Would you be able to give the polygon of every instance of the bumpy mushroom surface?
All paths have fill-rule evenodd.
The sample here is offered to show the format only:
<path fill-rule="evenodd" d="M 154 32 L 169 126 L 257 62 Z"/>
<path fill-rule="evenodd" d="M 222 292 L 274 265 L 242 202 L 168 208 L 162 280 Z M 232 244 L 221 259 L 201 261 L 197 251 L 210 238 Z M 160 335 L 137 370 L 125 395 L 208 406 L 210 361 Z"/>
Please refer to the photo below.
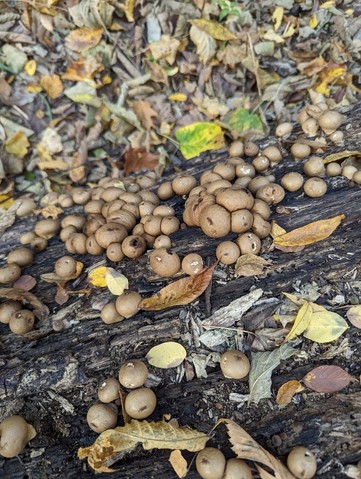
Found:
<path fill-rule="evenodd" d="M 179 256 L 175 253 L 171 252 L 164 248 L 158 248 L 153 251 L 150 256 L 150 265 L 153 271 L 158 275 L 162 277 L 170 277 L 179 272 L 181 266 L 181 262 Z"/>
<path fill-rule="evenodd" d="M 36 431 L 33 426 L 29 424 L 21 416 L 15 415 L 7 418 L 0 423 L 0 455 L 7 458 L 11 458 L 17 456 L 24 448 L 28 442 L 36 436 Z"/>
<path fill-rule="evenodd" d="M 224 207 L 215 204 L 208 207 L 203 210 L 200 216 L 200 226 L 203 232 L 208 236 L 213 238 L 217 238 L 222 237 L 226 235 L 230 232 L 231 226 L 230 217 L 230 213 Z"/>

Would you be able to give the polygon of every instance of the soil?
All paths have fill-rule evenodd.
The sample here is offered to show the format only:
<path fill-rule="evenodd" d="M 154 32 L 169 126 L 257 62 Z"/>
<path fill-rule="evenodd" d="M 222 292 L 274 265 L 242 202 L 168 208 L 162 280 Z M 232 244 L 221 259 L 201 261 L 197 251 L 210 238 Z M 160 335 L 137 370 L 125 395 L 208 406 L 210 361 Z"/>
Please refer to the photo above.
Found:
<path fill-rule="evenodd" d="M 114 466 L 118 471 L 111 474 L 96 474 L 77 458 L 77 449 L 91 444 L 98 436 L 89 430 L 85 420 L 87 409 L 97 400 L 96 387 L 104 378 L 117 375 L 120 365 L 128 358 L 144 359 L 151 346 L 168 340 L 180 341 L 187 349 L 187 362 L 177 369 L 159 370 L 152 367 L 148 383 L 159 398 L 156 410 L 150 419 L 159 420 L 165 415 L 171 415 L 181 423 L 208 433 L 219 418 L 233 418 L 264 447 L 283 461 L 291 448 L 296 445 L 308 446 L 316 454 L 318 464 L 317 479 L 346 479 L 345 466 L 361 460 L 361 394 L 359 381 L 355 381 L 338 393 L 322 394 L 306 389 L 283 409 L 275 403 L 275 394 L 281 384 L 292 379 L 300 379 L 315 366 L 333 364 L 344 368 L 356 379 L 360 378 L 361 331 L 352 325 L 336 342 L 319 344 L 304 339 L 297 344 L 300 354 L 281 363 L 272 376 L 272 397 L 250 405 L 240 401 L 248 392 L 247 380 L 234 381 L 223 377 L 216 362 L 210 361 L 206 369 L 208 377 L 196 377 L 191 361 L 239 345 L 250 355 L 253 334 L 242 331 L 259 332 L 265 327 L 277 328 L 271 316 L 284 299 L 281 292 L 319 294 L 317 302 L 343 315 L 347 308 L 361 301 L 361 189 L 344 178 L 327 178 L 328 192 L 323 198 L 311 199 L 298 192 L 289 194 L 271 217 L 287 230 L 318 220 L 344 214 L 342 225 L 326 240 L 308 246 L 300 253 L 286 253 L 273 249 L 269 240 L 263 242 L 263 256 L 272 263 L 264 275 L 251 278 L 234 278 L 233 267 L 217 266 L 211 289 L 191 304 L 158 312 L 140 312 L 136 316 L 115 325 L 105 325 L 99 318 L 99 306 L 111 298 L 110 292 L 95 290 L 89 295 L 74 295 L 61 307 L 54 302 L 55 286 L 39 280 L 33 291 L 50 309 L 49 318 L 37 322 L 35 331 L 21 338 L 10 333 L 6 325 L 0 324 L 1 345 L 0 360 L 0 418 L 13 414 L 21 414 L 36 428 L 38 435 L 17 459 L 0 459 L 1 479 L 89 478 L 172 479 L 177 477 L 168 461 L 170 451 L 145 451 L 139 448 Z M 263 296 L 236 324 L 237 330 L 222 344 L 209 350 L 198 340 L 204 318 L 256 288 L 262 288 Z M 145 297 L 157 292 L 166 283 L 150 273 L 147 256 L 110 265 L 127 275 L 131 287 Z M 208 264 L 214 261 L 215 240 L 210 240 L 197 229 L 187 228 L 173 235 L 174 250 L 181 253 L 200 252 Z M 54 260 L 66 252 L 59 239 L 53 238 L 45 252 L 37 254 L 33 265 L 24 272 L 39 278 L 40 274 L 52 271 Z M 361 104 L 357 104 L 348 114 L 349 119 L 344 128 L 346 149 L 357 150 L 360 143 Z M 1 252 L 3 257 L 18 244 L 19 235 L 33 227 L 34 219 L 30 218 L 16 223 L 1 236 Z M 221 150 L 185 164 L 186 171 L 198 175 L 217 161 L 226 159 L 226 152 Z M 209 444 L 221 447 L 228 457 L 233 456 L 222 425 L 212 435 Z M 83 275 L 68 287 L 75 290 L 86 288 L 87 268 L 94 264 L 94 257 L 85 255 L 81 258 L 85 266 Z M 286 159 L 276 170 L 276 178 L 295 167 L 294 160 Z M 179 214 L 183 200 L 178 198 L 170 201 Z M 186 478 L 193 479 L 198 477 L 193 464 Z M 162 179 L 171 178 L 174 172 L 170 170 Z M 187 460 L 192 458 L 192 453 L 184 453 Z M 341 146 L 331 151 L 343 151 Z"/>

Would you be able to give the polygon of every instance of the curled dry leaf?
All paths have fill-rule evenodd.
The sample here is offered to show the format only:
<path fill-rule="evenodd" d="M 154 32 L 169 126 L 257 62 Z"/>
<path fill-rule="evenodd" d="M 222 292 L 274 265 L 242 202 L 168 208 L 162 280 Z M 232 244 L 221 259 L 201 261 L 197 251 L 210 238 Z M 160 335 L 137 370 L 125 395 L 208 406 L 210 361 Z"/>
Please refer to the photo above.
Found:
<path fill-rule="evenodd" d="M 23 275 L 19 277 L 19 278 L 13 285 L 14 288 L 26 291 L 29 291 L 36 286 L 37 282 L 35 278 L 30 275 Z"/>
<path fill-rule="evenodd" d="M 299 335 L 300 335 L 306 330 L 310 323 L 312 316 L 313 312 L 310 303 L 306 301 L 301 307 L 298 312 L 292 327 L 285 339 L 287 341 L 294 339 Z"/>
<path fill-rule="evenodd" d="M 324 365 L 316 368 L 309 372 L 303 379 L 304 384 L 311 389 L 317 392 L 322 393 L 330 393 L 339 391 L 345 387 L 353 380 L 352 376 L 348 374 L 345 370 L 337 366 L 329 365 Z"/>
<path fill-rule="evenodd" d="M 176 367 L 181 364 L 186 357 L 186 351 L 184 347 L 180 344 L 176 342 L 165 342 L 151 348 L 151 349 L 146 356 L 146 358 L 151 365 L 158 368 L 166 369 Z"/>
<path fill-rule="evenodd" d="M 226 425 L 229 438 L 233 450 L 238 458 L 254 461 L 257 465 L 261 477 L 264 478 L 268 477 L 275 479 L 295 479 L 295 477 L 290 473 L 286 467 L 271 454 L 256 442 L 243 428 L 233 421 L 228 419 L 226 420 L 222 420 Z M 263 472 L 267 472 L 258 464 L 261 464 L 272 470 L 273 474 L 263 475 Z"/>
<path fill-rule="evenodd" d="M 187 472 L 187 462 L 184 458 L 180 450 L 175 450 L 173 451 L 172 451 L 169 458 L 169 462 L 170 462 L 175 472 L 179 478 L 183 478 L 186 476 Z"/>
<path fill-rule="evenodd" d="M 161 310 L 175 306 L 188 304 L 198 297 L 204 292 L 211 280 L 213 272 L 218 262 L 204 269 L 197 275 L 181 279 L 176 281 L 161 289 L 156 295 L 141 301 L 139 305 L 139 309 L 150 310 Z"/>
<path fill-rule="evenodd" d="M 140 442 L 145 450 L 156 449 L 168 449 L 175 450 L 180 449 L 195 452 L 204 448 L 208 439 L 207 435 L 194 429 L 183 427 L 176 428 L 164 421 L 152 422 L 132 420 L 129 424 L 114 429 L 110 429 L 100 434 L 96 440 L 91 446 L 78 449 L 78 458 L 83 459 L 88 458 L 88 464 L 95 470 L 99 472 L 112 472 L 113 470 L 109 468 L 112 464 L 122 458 L 127 453 L 133 450 Z"/>
<path fill-rule="evenodd" d="M 63 285 L 68 281 L 75 279 L 79 277 L 82 271 L 84 266 L 82 262 L 78 261 L 76 263 L 76 270 L 74 274 L 66 278 L 60 276 L 55 273 L 46 273 L 41 275 L 41 279 L 42 279 L 47 282 L 52 283 L 58 283 L 62 285 Z"/>
<path fill-rule="evenodd" d="M 40 320 L 48 319 L 47 318 L 49 314 L 49 309 L 33 294 L 29 292 L 20 290 L 13 288 L 0 288 L 0 298 L 13 300 L 22 302 L 24 304 L 29 304 L 32 306 L 34 315 Z"/>
<path fill-rule="evenodd" d="M 290 403 L 295 394 L 296 394 L 304 390 L 304 388 L 301 383 L 297 380 L 291 380 L 281 385 L 277 392 L 276 401 L 279 406 L 285 406 Z"/>
<path fill-rule="evenodd" d="M 241 255 L 238 259 L 236 263 L 235 270 L 235 276 L 247 276 L 245 277 L 260 275 L 262 274 L 265 267 L 269 265 L 269 261 L 259 256 L 249 253 L 250 254 Z"/>
<path fill-rule="evenodd" d="M 347 311 L 346 315 L 351 324 L 357 328 L 361 329 L 361 305 L 356 305 L 358 306 L 353 306 Z"/>
<path fill-rule="evenodd" d="M 291 231 L 283 235 L 274 238 L 274 242 L 275 246 L 298 247 L 308 245 L 322 240 L 330 236 L 333 232 L 340 224 L 345 217 L 346 216 L 342 214 L 335 217 L 310 223 L 304 226 Z"/>

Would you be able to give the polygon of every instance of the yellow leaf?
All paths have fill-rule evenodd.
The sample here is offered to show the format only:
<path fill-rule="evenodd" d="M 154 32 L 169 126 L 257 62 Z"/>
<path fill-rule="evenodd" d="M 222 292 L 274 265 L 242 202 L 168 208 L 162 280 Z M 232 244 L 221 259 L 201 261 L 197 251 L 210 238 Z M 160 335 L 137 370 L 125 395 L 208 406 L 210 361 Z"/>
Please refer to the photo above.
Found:
<path fill-rule="evenodd" d="M 313 15 L 309 21 L 309 26 L 313 29 L 315 29 L 317 27 L 318 23 L 318 19 L 316 14 L 313 14 Z"/>
<path fill-rule="evenodd" d="M 284 13 L 284 8 L 280 6 L 277 6 L 272 15 L 272 20 L 274 24 L 274 31 L 276 32 L 279 28 L 282 22 L 283 17 Z"/>
<path fill-rule="evenodd" d="M 134 22 L 134 14 L 135 0 L 126 0 L 125 3 L 124 8 L 124 12 L 128 22 Z"/>
<path fill-rule="evenodd" d="M 304 388 L 301 383 L 297 380 L 291 380 L 287 382 L 283 384 L 282 384 L 278 390 L 276 398 L 276 403 L 280 406 L 285 406 L 290 403 L 295 394 L 300 392 L 304 390 Z"/>
<path fill-rule="evenodd" d="M 271 28 L 263 35 L 263 39 L 270 41 L 275 42 L 280 44 L 285 42 L 284 38 L 280 35 L 278 34 Z"/>
<path fill-rule="evenodd" d="M 187 100 L 187 95 L 186 95 L 182 93 L 176 93 L 168 96 L 168 99 L 172 101 L 183 102 Z"/>
<path fill-rule="evenodd" d="M 335 340 L 348 329 L 347 322 L 339 315 L 329 311 L 325 310 L 321 312 L 314 312 L 311 317 L 311 321 L 306 329 L 303 333 L 303 336 L 317 343 L 327 343 Z"/>
<path fill-rule="evenodd" d="M 273 238 L 286 234 L 287 232 L 285 229 L 278 225 L 276 221 L 272 219 L 270 235 Z"/>
<path fill-rule="evenodd" d="M 106 272 L 108 268 L 104 266 L 100 266 L 92 270 L 88 275 L 88 282 L 93 286 L 102 288 L 107 287 L 107 283 L 105 277 Z"/>
<path fill-rule="evenodd" d="M 9 196 L 5 194 L 0 194 L 0 208 L 2 208 L 6 210 L 14 203 L 14 198 Z"/>
<path fill-rule="evenodd" d="M 125 289 L 128 289 L 129 285 L 128 279 L 122 274 L 118 272 L 112 268 L 106 268 L 105 277 L 106 284 L 110 292 L 114 295 L 121 295 Z"/>
<path fill-rule="evenodd" d="M 361 150 L 345 150 L 340 152 L 334 153 L 329 155 L 324 158 L 324 164 L 327 164 L 331 162 L 335 162 L 352 156 L 361 156 Z"/>
<path fill-rule="evenodd" d="M 51 99 L 55 99 L 60 97 L 62 95 L 64 88 L 61 80 L 59 76 L 57 75 L 46 75 L 41 78 L 41 79 L 40 83 L 43 89 L 44 89 Z"/>
<path fill-rule="evenodd" d="M 186 351 L 184 347 L 180 344 L 175 342 L 165 342 L 153 347 L 147 354 L 146 357 L 147 361 L 153 366 L 158 368 L 165 369 L 176 367 L 182 363 L 186 356 Z"/>
<path fill-rule="evenodd" d="M 98 45 L 102 37 L 103 32 L 103 28 L 93 29 L 86 27 L 73 30 L 69 33 L 65 39 L 66 45 L 68 48 L 79 53 L 93 48 Z"/>
<path fill-rule="evenodd" d="M 282 294 L 285 296 L 292 302 L 298 306 L 302 306 L 305 302 L 305 300 L 303 299 L 298 299 L 296 296 L 289 293 L 283 292 Z"/>
<path fill-rule="evenodd" d="M 5 150 L 9 153 L 14 155 L 22 159 L 27 153 L 30 146 L 30 143 L 26 135 L 22 131 L 18 131 L 10 138 L 6 140 L 5 145 Z"/>
<path fill-rule="evenodd" d="M 66 162 L 60 159 L 54 159 L 54 160 L 50 158 L 49 160 L 45 161 L 38 161 L 37 166 L 42 170 L 55 170 L 55 169 L 64 171 L 69 169 L 67 168 L 69 168 Z"/>
<path fill-rule="evenodd" d="M 131 422 L 122 427 L 117 427 L 114 429 L 109 429 L 99 435 L 95 442 L 91 446 L 78 449 L 78 456 L 81 460 L 87 458 L 89 465 L 95 470 L 99 472 L 112 472 L 109 466 L 134 449 L 140 442 L 145 450 L 156 449 L 187 450 L 191 452 L 195 452 L 204 449 L 208 439 L 207 435 L 194 429 L 186 427 L 180 427 L 176 428 L 166 421 L 153 422 L 132 420 Z"/>
<path fill-rule="evenodd" d="M 184 458 L 180 450 L 176 450 L 172 451 L 169 458 L 169 462 L 170 462 L 175 472 L 179 478 L 183 478 L 186 477 L 188 465 L 187 467 L 187 462 Z"/>
<path fill-rule="evenodd" d="M 295 27 L 290 23 L 289 23 L 286 28 L 282 36 L 284 37 L 282 38 L 289 38 L 294 35 L 294 34 L 296 31 Z"/>
<path fill-rule="evenodd" d="M 360 329 L 361 329 L 361 305 L 355 305 L 357 306 L 352 306 L 347 312 L 346 314 L 348 319 L 351 323 L 354 326 Z"/>
<path fill-rule="evenodd" d="M 214 123 L 204 122 L 197 122 L 185 126 L 178 129 L 175 134 L 176 138 L 179 142 L 181 151 L 186 160 L 192 158 L 205 151 L 219 149 L 225 146 L 224 134 L 222 128 L 218 125 Z"/>
<path fill-rule="evenodd" d="M 212 278 L 213 271 L 217 263 L 216 263 L 211 266 L 202 270 L 199 274 L 176 281 L 163 288 L 155 295 L 149 298 L 142 300 L 139 305 L 139 309 L 150 310 L 161 310 L 175 306 L 188 304 L 201 295 L 206 289 Z"/>
<path fill-rule="evenodd" d="M 322 9 L 326 9 L 333 8 L 335 5 L 335 0 L 329 0 L 327 1 L 322 4 L 321 4 L 319 8 Z"/>
<path fill-rule="evenodd" d="M 224 41 L 235 40 L 238 38 L 225 27 L 219 23 L 215 21 L 204 19 L 194 19 L 189 21 L 190 23 L 209 35 L 214 39 Z"/>
<path fill-rule="evenodd" d="M 25 64 L 24 68 L 26 72 L 29 76 L 34 76 L 36 71 L 37 65 L 35 60 L 30 60 Z"/>
<path fill-rule="evenodd" d="M 289 246 L 295 247 L 308 245 L 322 240 L 330 236 L 333 232 L 340 224 L 345 217 L 346 216 L 342 214 L 335 217 L 310 223 L 304 226 L 291 231 L 274 239 L 274 245 Z"/>
<path fill-rule="evenodd" d="M 306 301 L 299 310 L 292 327 L 285 339 L 286 342 L 293 339 L 300 335 L 306 330 L 310 323 L 313 312 L 310 303 Z"/>
<path fill-rule="evenodd" d="M 30 84 L 26 86 L 27 91 L 30 93 L 40 93 L 42 91 L 42 87 L 38 85 L 32 85 Z"/>
<path fill-rule="evenodd" d="M 322 81 L 315 89 L 317 92 L 325 95 L 329 95 L 330 91 L 328 87 L 329 84 L 333 84 L 334 83 L 339 79 L 340 79 L 345 75 L 346 71 L 345 66 L 341 66 L 333 68 L 332 68 L 327 71 L 327 74 L 323 77 Z"/>

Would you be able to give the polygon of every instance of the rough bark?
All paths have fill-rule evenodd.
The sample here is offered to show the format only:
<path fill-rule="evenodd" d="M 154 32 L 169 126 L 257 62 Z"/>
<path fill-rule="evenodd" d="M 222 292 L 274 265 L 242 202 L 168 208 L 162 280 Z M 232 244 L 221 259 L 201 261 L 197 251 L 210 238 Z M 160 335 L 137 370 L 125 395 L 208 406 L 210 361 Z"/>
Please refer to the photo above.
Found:
<path fill-rule="evenodd" d="M 322 293 L 324 301 L 338 293 L 346 295 L 346 304 L 351 296 L 360 298 L 361 224 L 361 189 L 344 178 L 327 179 L 329 189 L 327 195 L 317 199 L 306 198 L 302 193 L 289 194 L 272 218 L 289 230 L 313 221 L 344 213 L 346 218 L 329 239 L 309 246 L 300 253 L 285 253 L 270 249 L 265 241 L 265 256 L 272 262 L 268 274 L 255 278 L 233 278 L 230 268 L 220 267 L 216 269 L 209 301 L 202 297 L 191 305 L 158 312 L 141 312 L 129 320 L 110 326 L 101 323 L 96 303 L 111 297 L 106 291 L 95 291 L 89 296 L 72 296 L 68 303 L 60 307 L 54 303 L 55 287 L 39 280 L 34 292 L 50 309 L 49 319 L 37 323 L 36 330 L 23 338 L 13 336 L 5 325 L 0 325 L 1 342 L 0 363 L 0 419 L 10 414 L 21 414 L 35 426 L 39 434 L 21 455 L 21 459 L 0 460 L 2 479 L 100 477 L 107 475 L 96 475 L 76 457 L 77 447 L 91 444 L 96 436 L 89 431 L 85 419 L 87 408 L 97 400 L 96 387 L 101 379 L 117 374 L 119 366 L 126 358 L 143 358 L 152 345 L 167 340 L 183 341 L 189 355 L 209 352 L 197 343 L 194 333 L 209 306 L 213 312 L 248 292 L 255 285 L 263 290 L 266 301 L 246 314 L 237 325 L 244 329 L 254 329 L 273 313 L 282 292 L 313 282 Z M 152 370 L 151 382 L 158 398 L 158 407 L 153 417 L 157 421 L 167 412 L 177 417 L 180 423 L 208 432 L 219 417 L 230 417 L 236 420 L 265 447 L 282 459 L 292 446 L 300 444 L 309 446 L 319 455 L 317 478 L 345 479 L 344 466 L 360 460 L 361 396 L 359 385 L 355 382 L 345 391 L 331 395 L 308 392 L 282 410 L 272 400 L 263 400 L 260 405 L 241 406 L 229 399 L 230 393 L 247 394 L 247 383 L 224 380 L 217 367 L 209 370 L 208 378 L 195 378 L 188 381 L 176 370 Z M 315 346 L 305 340 L 302 347 L 310 359 L 310 368 L 297 366 L 297 362 L 292 360 L 273 374 L 274 391 L 287 380 L 301 378 L 314 365 L 334 363 L 347 367 L 351 375 L 359 374 L 360 344 L 360 331 L 352 327 L 338 340 L 333 353 L 329 353 L 330 345 Z M 119 471 L 107 477 L 137 479 L 155 478 L 171 479 L 176 477 L 169 464 L 167 451 L 143 451 L 139 449 L 119 464 Z M 130 286 L 146 296 L 156 292 L 165 282 L 151 276 L 146 255 L 138 260 L 127 260 L 115 266 L 129 277 Z M 198 251 L 209 261 L 213 261 L 216 242 L 194 228 L 182 230 L 173 236 L 175 251 L 183 253 Z M 53 239 L 45 252 L 37 255 L 33 266 L 25 271 L 36 277 L 52 270 L 54 259 L 64 254 L 64 248 L 58 239 Z M 347 150 L 358 150 L 361 138 L 361 103 L 351 110 L 344 128 Z M 1 251 L 4 256 L 17 245 L 20 233 L 31 229 L 34 221 L 30 219 L 13 224 L 1 237 Z M 198 175 L 217 160 L 226 158 L 225 152 L 219 152 L 185 164 L 185 170 Z M 288 159 L 276 169 L 276 178 L 295 168 L 294 160 Z M 221 430 L 213 442 L 226 447 L 226 435 Z M 86 288 L 85 272 L 73 289 Z M 94 257 L 86 256 L 82 258 L 87 268 L 95 262 Z M 180 213 L 182 200 L 175 199 L 171 201 Z M 191 479 L 198 477 L 193 466 L 187 477 Z M 340 343 L 344 338 L 348 340 L 348 354 Z M 338 146 L 332 152 L 346 149 Z"/>

